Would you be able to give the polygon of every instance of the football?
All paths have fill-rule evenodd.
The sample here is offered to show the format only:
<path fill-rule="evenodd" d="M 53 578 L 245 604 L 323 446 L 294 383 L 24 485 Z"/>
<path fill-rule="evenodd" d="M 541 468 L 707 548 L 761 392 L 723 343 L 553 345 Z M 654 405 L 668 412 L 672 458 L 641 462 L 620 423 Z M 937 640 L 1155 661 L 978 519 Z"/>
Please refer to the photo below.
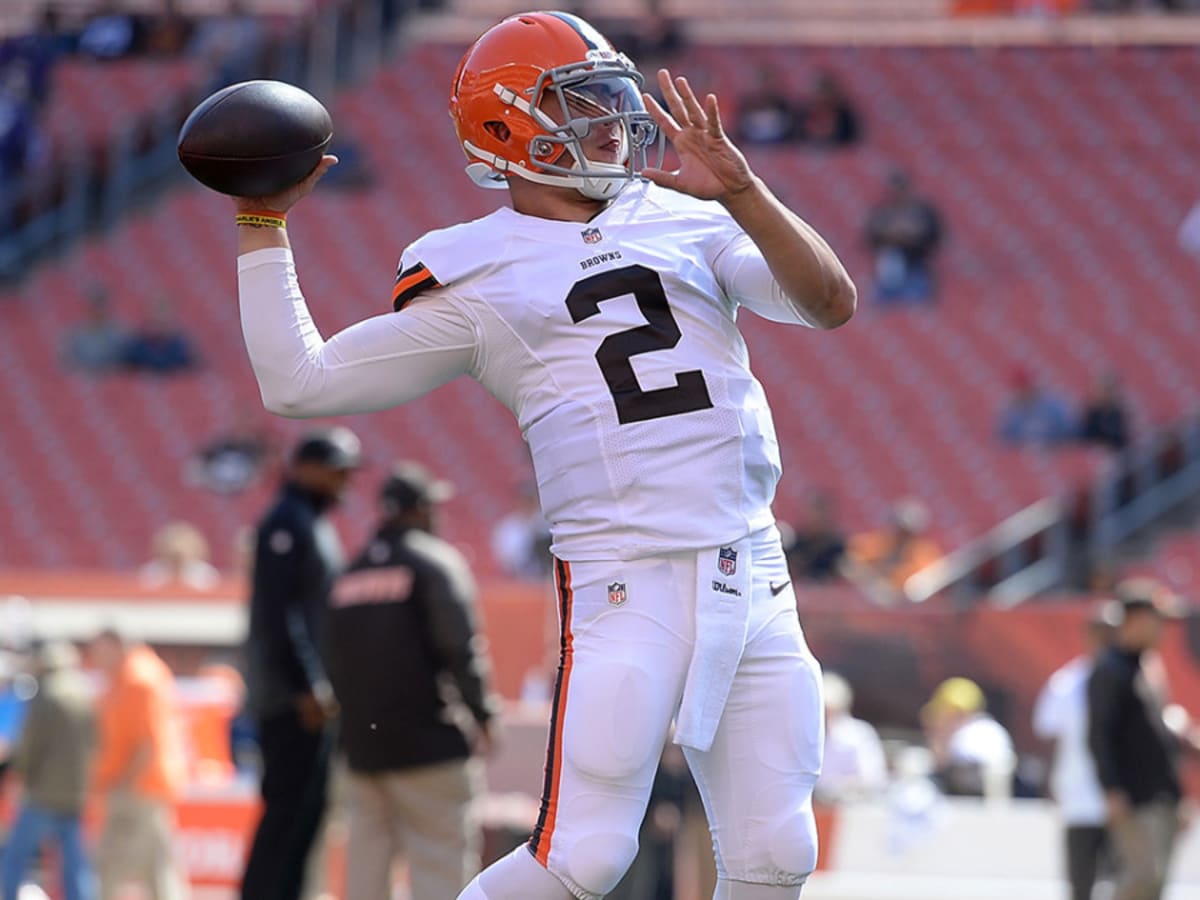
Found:
<path fill-rule="evenodd" d="M 183 167 L 202 184 L 224 194 L 245 197 L 260 197 L 276 194 L 304 179 L 318 164 L 333 138 L 331 115 L 317 99 L 299 87 L 278 81 L 254 80 L 228 86 L 207 97 L 189 114 L 180 131 L 176 148 Z"/>

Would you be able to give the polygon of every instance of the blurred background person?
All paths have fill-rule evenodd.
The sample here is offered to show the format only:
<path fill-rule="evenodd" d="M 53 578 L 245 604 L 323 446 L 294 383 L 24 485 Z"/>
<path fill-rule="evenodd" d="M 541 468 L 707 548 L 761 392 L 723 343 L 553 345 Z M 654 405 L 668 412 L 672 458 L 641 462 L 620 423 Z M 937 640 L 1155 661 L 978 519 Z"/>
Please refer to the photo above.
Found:
<path fill-rule="evenodd" d="M 86 300 L 87 305 L 85 319 L 68 332 L 63 343 L 63 360 L 68 367 L 90 373 L 106 373 L 119 368 L 123 363 L 129 339 L 129 328 L 113 313 L 109 291 L 104 285 L 96 284 L 89 289 Z"/>
<path fill-rule="evenodd" d="M 248 636 L 245 645 L 248 713 L 254 718 L 260 749 L 263 810 L 243 876 L 243 900 L 298 900 L 303 888 L 307 861 L 319 832 L 326 805 L 337 706 L 321 658 L 326 605 L 332 584 L 344 566 L 342 545 L 329 513 L 346 493 L 352 474 L 362 463 L 361 443 L 353 432 L 341 426 L 309 432 L 296 445 L 279 495 L 257 526 L 251 587 Z"/>
<path fill-rule="evenodd" d="M 1067 405 L 1055 392 L 1040 384 L 1034 375 L 1026 369 L 1018 369 L 1010 376 L 1009 395 L 1001 411 L 998 424 L 998 434 L 1004 442 L 1015 445 L 1046 446 L 1062 443 L 1074 439 L 1077 433 L 1077 427 Z"/>
<path fill-rule="evenodd" d="M 188 483 L 202 487 L 219 494 L 237 494 L 256 484 L 267 469 L 277 462 L 278 445 L 267 423 L 266 414 L 260 409 L 247 407 L 242 409 L 228 427 L 213 436 L 197 449 L 185 466 L 185 477 Z"/>
<path fill-rule="evenodd" d="M 917 194 L 907 173 L 897 170 L 888 175 L 886 194 L 869 213 L 866 225 L 867 240 L 875 255 L 875 300 L 882 302 L 924 302 L 933 299 L 935 291 L 932 264 L 934 256 L 943 238 L 944 228 L 941 215 L 933 203 Z"/>
<path fill-rule="evenodd" d="M 1013 741 L 1007 730 L 988 713 L 985 695 L 977 683 L 965 677 L 952 677 L 942 682 L 920 712 L 921 721 L 934 761 L 934 779 L 948 795 L 991 797 L 1011 795 L 1016 759 Z"/>
<path fill-rule="evenodd" d="M 552 560 L 550 552 L 551 539 L 549 526 L 541 512 L 536 484 L 529 482 L 519 486 L 517 505 L 497 523 L 493 529 L 491 543 L 493 555 L 503 572 L 514 577 L 526 579 L 545 579 L 549 577 Z"/>
<path fill-rule="evenodd" d="M 1091 394 L 1085 401 L 1079 416 L 1079 439 L 1084 442 L 1108 448 L 1114 451 L 1120 451 L 1126 448 L 1130 441 L 1130 419 L 1127 401 L 1122 389 L 1120 377 L 1114 372 L 1106 372 L 1097 379 Z"/>
<path fill-rule="evenodd" d="M 349 770 L 346 787 L 348 828 L 346 900 L 377 900 L 391 896 L 393 866 L 406 860 L 411 900 L 454 898 L 481 868 L 482 831 L 479 804 L 483 789 L 482 755 L 489 752 L 497 704 L 490 682 L 491 668 L 478 622 L 476 585 L 464 557 L 436 535 L 436 506 L 453 495 L 453 487 L 414 462 L 396 464 L 380 491 L 382 518 L 373 538 L 333 588 L 325 642 L 329 677 L 341 708 L 340 741 Z"/>
<path fill-rule="evenodd" d="M 1094 608 L 1086 624 L 1086 652 L 1070 661 L 1053 673 L 1039 694 L 1033 711 L 1033 728 L 1037 736 L 1056 743 L 1050 781 L 1051 795 L 1057 804 L 1065 829 L 1066 870 L 1073 900 L 1090 900 L 1100 867 L 1108 852 L 1105 800 L 1088 744 L 1088 712 L 1087 685 L 1096 661 L 1111 644 L 1120 609 L 1109 602 L 1103 602 Z"/>
<path fill-rule="evenodd" d="M 822 770 L 815 789 L 815 796 L 826 803 L 878 797 L 886 790 L 888 783 L 887 761 L 879 734 L 873 725 L 852 715 L 853 691 L 848 681 L 836 672 L 826 671 L 823 677 L 825 708 L 825 738 Z"/>
<path fill-rule="evenodd" d="M 160 297 L 150 308 L 143 323 L 131 330 L 124 352 L 122 362 L 127 369 L 158 375 L 169 375 L 193 369 L 199 365 L 200 359 L 192 338 L 180 322 L 173 303 L 167 297 Z"/>
<path fill-rule="evenodd" d="M 214 589 L 221 582 L 220 572 L 209 562 L 210 554 L 209 543 L 199 528 L 189 522 L 175 521 L 163 526 L 155 532 L 152 541 L 152 558 L 138 570 L 139 581 L 147 588 L 179 587 L 203 591 Z"/>
<path fill-rule="evenodd" d="M 81 819 L 95 739 L 95 727 L 89 688 L 79 668 L 79 654 L 73 645 L 63 642 L 46 642 L 33 653 L 33 673 L 37 680 L 37 693 L 29 703 L 28 712 L 12 760 L 12 770 L 23 786 L 22 798 L 0 862 L 0 883 L 3 900 L 18 900 L 25 876 L 33 859 L 49 840 L 57 846 L 64 900 L 89 900 L 95 896 L 95 885 L 84 844 Z"/>
<path fill-rule="evenodd" d="M 825 581 L 839 577 L 847 547 L 846 533 L 836 520 L 832 498 L 825 491 L 815 490 L 808 495 L 803 519 L 794 526 L 780 527 L 790 574 L 798 581 Z"/>
<path fill-rule="evenodd" d="M 133 642 L 111 627 L 99 633 L 93 640 L 88 653 L 106 680 L 97 705 L 99 747 L 93 773 L 93 787 L 103 798 L 104 818 L 96 854 L 101 900 L 118 900 L 132 882 L 152 900 L 182 900 L 186 895 L 184 883 L 173 855 L 174 805 L 184 789 L 186 769 L 173 674 L 151 647 Z"/>
<path fill-rule="evenodd" d="M 1170 602 L 1156 582 L 1140 578 L 1123 581 L 1116 590 L 1121 612 L 1112 643 L 1098 658 L 1088 683 L 1088 741 L 1105 797 L 1107 826 L 1118 860 L 1118 884 L 1113 900 L 1158 900 L 1162 896 L 1181 820 L 1182 785 L 1178 765 L 1179 741 L 1164 722 L 1165 682 L 1147 673 L 1142 658 L 1159 644 Z"/>
<path fill-rule="evenodd" d="M 841 84 L 832 72 L 822 71 L 815 76 L 809 96 L 800 104 L 798 120 L 798 136 L 801 141 L 810 146 L 828 148 L 848 147 L 858 142 L 860 134 L 859 118 L 855 108 Z"/>
<path fill-rule="evenodd" d="M 738 98 L 735 131 L 740 142 L 751 144 L 777 144 L 789 142 L 796 138 L 798 124 L 795 104 L 779 87 L 783 80 L 779 73 L 767 66 L 762 66 L 756 72 L 754 87 L 747 93 Z"/>
<path fill-rule="evenodd" d="M 842 570 L 846 576 L 862 587 L 878 602 L 889 604 L 902 600 L 904 585 L 910 577 L 941 559 L 942 551 L 937 542 L 927 535 L 930 519 L 928 508 L 916 498 L 905 498 L 893 505 L 887 526 L 882 529 L 854 535 L 849 542 Z"/>

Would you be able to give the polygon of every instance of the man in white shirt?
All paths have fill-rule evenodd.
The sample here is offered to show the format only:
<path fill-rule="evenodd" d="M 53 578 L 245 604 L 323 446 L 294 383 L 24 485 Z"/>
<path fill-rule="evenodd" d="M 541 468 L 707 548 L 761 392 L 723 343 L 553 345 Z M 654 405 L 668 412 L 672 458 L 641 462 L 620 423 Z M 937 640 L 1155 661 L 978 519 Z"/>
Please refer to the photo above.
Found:
<path fill-rule="evenodd" d="M 715 900 L 795 900 L 816 862 L 816 831 L 809 801 L 820 768 L 822 719 L 819 669 L 803 638 L 771 504 L 781 469 L 771 414 L 736 324 L 740 306 L 777 322 L 833 329 L 852 316 L 857 292 L 836 255 L 816 232 L 775 198 L 723 132 L 716 96 L 697 99 L 686 79 L 658 72 L 668 111 L 640 91 L 642 75 L 586 21 L 561 12 L 514 15 L 490 29 L 467 51 L 452 81 L 450 113 L 475 183 L 507 190 L 512 204 L 480 219 L 428 234 L 404 250 L 392 294 L 394 312 L 360 322 L 326 341 L 315 327 L 297 279 L 283 216 L 336 160 L 329 157 L 302 183 L 274 197 L 237 198 L 239 291 L 244 337 L 266 406 L 294 418 L 383 410 L 469 373 L 514 413 L 530 447 L 542 509 L 551 527 L 561 638 L 541 811 L 530 842 L 486 869 L 460 895 L 461 900 L 598 900 L 617 883 L 636 853 L 638 829 L 672 718 L 709 813 L 719 877 Z M 648 157 L 659 132 L 674 145 L 678 170 L 653 167 Z"/>
<path fill-rule="evenodd" d="M 1108 849 L 1106 801 L 1088 744 L 1087 686 L 1096 658 L 1111 642 L 1118 611 L 1108 602 L 1097 607 L 1086 623 L 1088 652 L 1071 660 L 1051 675 L 1038 697 L 1033 714 L 1033 729 L 1039 737 L 1055 741 L 1055 754 L 1051 777 L 1051 793 L 1058 805 L 1064 823 L 1067 870 L 1072 900 L 1090 900 L 1101 860 Z"/>
<path fill-rule="evenodd" d="M 887 786 L 888 777 L 886 759 L 878 732 L 873 725 L 852 715 L 853 692 L 847 680 L 837 673 L 826 671 L 823 676 L 826 722 L 823 768 L 816 789 L 816 797 L 827 802 L 839 802 L 880 796 Z"/>
<path fill-rule="evenodd" d="M 936 779 L 946 793 L 954 795 L 997 797 L 1010 795 L 1016 760 L 1014 745 L 1008 731 L 988 713 L 985 694 L 977 683 L 964 677 L 958 676 L 944 680 L 921 710 L 921 718 L 935 762 Z"/>

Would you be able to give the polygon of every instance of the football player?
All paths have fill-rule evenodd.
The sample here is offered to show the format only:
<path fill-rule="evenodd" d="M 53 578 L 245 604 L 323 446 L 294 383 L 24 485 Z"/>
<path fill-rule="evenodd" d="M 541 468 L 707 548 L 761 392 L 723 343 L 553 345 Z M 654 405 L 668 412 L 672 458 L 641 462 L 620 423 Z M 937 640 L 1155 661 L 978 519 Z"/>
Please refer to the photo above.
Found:
<path fill-rule="evenodd" d="M 856 305 L 855 287 L 835 254 L 816 232 L 772 195 L 724 133 L 716 97 L 696 98 L 686 79 L 658 72 L 666 110 L 641 90 L 643 77 L 594 27 L 570 14 L 541 12 L 512 16 L 489 30 L 467 51 L 454 76 L 449 108 L 474 182 L 508 190 L 511 205 L 471 222 L 427 234 L 404 250 L 392 296 L 395 311 L 358 323 L 326 340 L 309 317 L 282 219 L 336 160 L 327 157 L 309 179 L 275 197 L 238 199 L 239 237 L 239 289 L 245 342 L 268 409 L 292 417 L 356 414 L 405 402 L 465 373 L 477 379 L 515 414 L 532 451 L 541 504 L 552 529 L 562 639 L 540 815 L 528 844 L 484 870 L 460 895 L 461 900 L 562 900 L 603 897 L 631 864 L 658 757 L 673 720 L 710 817 L 719 877 L 717 900 L 794 900 L 817 861 L 811 800 L 823 742 L 820 673 L 802 634 L 771 505 L 781 467 L 771 415 L 735 321 L 741 306 L 776 322 L 831 329 L 849 320 Z M 679 168 L 667 172 L 653 157 L 658 133 L 674 145 Z"/>

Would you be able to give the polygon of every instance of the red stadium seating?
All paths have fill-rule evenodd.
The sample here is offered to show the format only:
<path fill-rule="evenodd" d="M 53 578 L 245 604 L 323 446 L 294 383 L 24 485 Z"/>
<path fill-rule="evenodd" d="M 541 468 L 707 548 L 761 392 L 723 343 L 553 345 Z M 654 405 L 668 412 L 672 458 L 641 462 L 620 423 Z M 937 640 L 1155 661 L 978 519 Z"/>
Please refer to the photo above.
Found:
<path fill-rule="evenodd" d="M 1200 80 L 1200 49 L 812 49 L 690 49 L 677 66 L 720 94 L 728 116 L 764 62 L 779 71 L 785 89 L 799 93 L 819 68 L 837 72 L 860 107 L 867 137 L 861 148 L 834 154 L 793 149 L 753 149 L 751 161 L 780 194 L 831 239 L 861 285 L 860 315 L 832 335 L 798 332 L 743 317 L 754 361 L 775 409 L 787 469 L 776 510 L 784 519 L 796 514 L 809 487 L 831 489 L 850 528 L 876 525 L 899 495 L 914 494 L 930 503 L 937 535 L 950 547 L 1042 496 L 1085 482 L 1105 463 L 1098 452 L 1005 449 L 994 440 L 995 418 L 1013 368 L 1022 366 L 1074 399 L 1107 367 L 1121 371 L 1137 409 L 1136 428 L 1142 432 L 1190 412 L 1200 373 L 1200 307 L 1194 302 L 1200 264 L 1177 248 L 1174 230 L 1200 192 L 1200 112 L 1191 91 Z M 185 486 L 180 475 L 189 452 L 257 396 L 240 338 L 234 291 L 234 241 L 228 201 L 188 186 L 114 231 L 73 249 L 1 298 L 9 348 L 0 365 L 0 401 L 6 411 L 0 454 L 0 566 L 132 566 L 147 555 L 151 531 L 171 517 L 193 520 L 210 536 L 219 563 L 231 563 L 234 534 L 257 514 L 268 487 L 237 498 L 214 497 Z M 504 198 L 471 186 L 445 116 L 445 94 L 458 49 L 426 45 L 337 100 L 337 130 L 362 146 L 377 181 L 367 192 L 323 190 L 296 213 L 292 230 L 303 284 L 325 332 L 386 309 L 399 250 L 423 231 L 487 212 Z M 488 534 L 528 473 L 526 453 L 509 415 L 475 385 L 463 380 L 401 410 L 350 419 L 377 465 L 401 455 L 421 458 L 458 482 L 460 492 L 446 513 L 446 532 L 489 571 Z M 127 318 L 162 293 L 172 296 L 207 361 L 200 374 L 157 382 L 124 376 L 96 381 L 61 371 L 57 348 L 92 281 L 108 283 Z M 861 237 L 864 218 L 893 164 L 903 166 L 944 211 L 948 238 L 938 263 L 939 300 L 927 309 L 878 309 L 871 302 L 871 262 Z M 353 541 L 374 515 L 363 490 L 342 517 Z"/>

